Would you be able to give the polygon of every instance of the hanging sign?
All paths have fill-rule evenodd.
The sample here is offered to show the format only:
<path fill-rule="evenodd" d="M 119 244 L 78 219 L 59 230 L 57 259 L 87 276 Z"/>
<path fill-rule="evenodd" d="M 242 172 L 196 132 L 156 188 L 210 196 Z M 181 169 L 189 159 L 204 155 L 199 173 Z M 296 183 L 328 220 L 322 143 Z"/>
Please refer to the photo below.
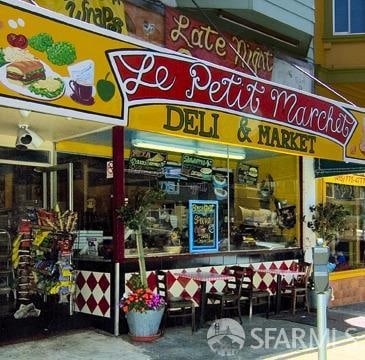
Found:
<path fill-rule="evenodd" d="M 251 186 L 255 186 L 257 185 L 258 177 L 258 167 L 247 164 L 241 161 L 237 164 L 237 183 Z"/>
<path fill-rule="evenodd" d="M 163 169 L 166 163 L 167 159 L 167 154 L 165 153 L 155 152 L 141 149 L 133 148 L 130 153 L 129 161 L 128 166 L 129 169 L 138 170 L 142 170 L 160 173 L 163 174 Z"/>
<path fill-rule="evenodd" d="M 211 181 L 212 179 L 212 171 L 213 159 L 207 158 L 186 154 L 182 154 L 182 160 L 181 175 L 190 178 L 194 178 L 202 180 Z"/>
<path fill-rule="evenodd" d="M 190 252 L 207 252 L 218 251 L 218 201 L 200 200 L 189 200 L 189 248 Z"/>

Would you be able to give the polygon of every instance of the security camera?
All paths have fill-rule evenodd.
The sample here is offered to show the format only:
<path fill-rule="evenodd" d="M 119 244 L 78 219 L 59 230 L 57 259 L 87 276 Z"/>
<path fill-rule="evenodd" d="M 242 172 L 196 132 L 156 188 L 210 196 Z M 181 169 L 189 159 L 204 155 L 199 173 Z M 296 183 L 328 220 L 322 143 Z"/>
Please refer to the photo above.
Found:
<path fill-rule="evenodd" d="M 33 131 L 28 128 L 28 125 L 19 125 L 19 127 L 15 148 L 19 150 L 26 150 L 29 148 L 35 149 L 39 147 L 43 142 L 44 140 L 37 134 Z"/>

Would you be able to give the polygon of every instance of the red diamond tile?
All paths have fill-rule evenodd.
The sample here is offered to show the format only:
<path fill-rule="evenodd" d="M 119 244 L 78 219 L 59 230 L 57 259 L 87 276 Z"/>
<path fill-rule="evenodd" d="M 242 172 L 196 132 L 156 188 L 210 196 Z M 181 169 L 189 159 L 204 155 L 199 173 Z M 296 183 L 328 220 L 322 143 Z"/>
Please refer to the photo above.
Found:
<path fill-rule="evenodd" d="M 100 278 L 98 283 L 100 288 L 101 288 L 101 289 L 104 294 L 109 287 L 110 287 L 110 283 L 108 279 L 104 273 Z"/>
<path fill-rule="evenodd" d="M 92 293 L 86 302 L 87 305 L 91 313 L 93 313 L 98 304 L 97 303 L 93 295 L 92 296 Z"/>
<path fill-rule="evenodd" d="M 218 272 L 213 266 L 210 270 L 211 273 L 216 273 L 217 275 Z"/>
<path fill-rule="evenodd" d="M 269 269 L 277 269 L 278 268 L 276 264 L 275 263 L 271 263 L 271 266 L 270 264 Z"/>
<path fill-rule="evenodd" d="M 267 267 L 266 268 L 265 264 L 261 263 L 258 268 L 259 269 L 266 269 Z"/>
<path fill-rule="evenodd" d="M 276 281 L 274 280 L 269 284 L 271 285 L 267 286 L 273 294 L 276 293 Z"/>
<path fill-rule="evenodd" d="M 78 296 L 77 296 L 75 301 L 78 308 L 80 311 L 83 308 L 86 303 L 86 302 L 82 294 L 80 293 L 79 292 Z"/>
<path fill-rule="evenodd" d="M 286 263 L 284 262 L 282 262 L 279 268 L 282 270 L 288 270 L 288 267 Z"/>
<path fill-rule="evenodd" d="M 176 278 L 173 274 L 172 272 L 168 271 L 167 270 L 166 277 L 167 285 L 168 289 L 171 288 L 176 280 Z"/>
<path fill-rule="evenodd" d="M 186 286 L 191 280 L 187 278 L 181 277 L 179 277 L 175 280 L 179 283 L 185 288 Z"/>
<path fill-rule="evenodd" d="M 197 290 L 195 294 L 192 296 L 195 302 L 199 304 L 200 303 L 201 295 L 200 289 L 198 290 Z"/>
<path fill-rule="evenodd" d="M 223 273 L 224 275 L 229 273 L 229 269 L 226 265 L 222 271 L 222 275 Z"/>
<path fill-rule="evenodd" d="M 257 288 L 261 290 L 265 290 L 267 289 L 267 285 L 264 281 L 260 281 L 260 282 L 257 287 Z"/>
<path fill-rule="evenodd" d="M 180 295 L 183 299 L 191 299 L 191 297 L 189 293 L 185 290 L 183 290 Z"/>
<path fill-rule="evenodd" d="M 101 300 L 100 300 L 98 305 L 100 309 L 103 314 L 104 316 L 109 309 L 110 309 L 110 305 L 104 296 L 103 296 Z"/>
<path fill-rule="evenodd" d="M 153 291 L 157 288 L 157 278 L 155 272 L 152 272 L 148 274 L 147 279 L 147 284 L 149 288 Z"/>
<path fill-rule="evenodd" d="M 93 273 L 91 273 L 88 277 L 86 281 L 87 284 L 92 291 L 93 291 L 97 284 L 97 281 Z"/>
<path fill-rule="evenodd" d="M 80 271 L 77 275 L 76 281 L 76 285 L 77 285 L 79 289 L 82 289 L 86 282 L 86 281 L 82 273 Z"/>

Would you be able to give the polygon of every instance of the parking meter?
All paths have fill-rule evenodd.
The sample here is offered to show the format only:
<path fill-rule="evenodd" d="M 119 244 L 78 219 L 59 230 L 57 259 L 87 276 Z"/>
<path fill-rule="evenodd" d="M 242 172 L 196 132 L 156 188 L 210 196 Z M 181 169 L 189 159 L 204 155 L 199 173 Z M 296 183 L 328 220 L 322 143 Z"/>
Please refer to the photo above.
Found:
<path fill-rule="evenodd" d="M 328 289 L 329 285 L 329 275 L 327 265 L 329 260 L 329 256 L 330 252 L 328 247 L 318 246 L 312 247 L 313 255 L 313 276 L 315 291 L 318 293 L 323 293 Z"/>

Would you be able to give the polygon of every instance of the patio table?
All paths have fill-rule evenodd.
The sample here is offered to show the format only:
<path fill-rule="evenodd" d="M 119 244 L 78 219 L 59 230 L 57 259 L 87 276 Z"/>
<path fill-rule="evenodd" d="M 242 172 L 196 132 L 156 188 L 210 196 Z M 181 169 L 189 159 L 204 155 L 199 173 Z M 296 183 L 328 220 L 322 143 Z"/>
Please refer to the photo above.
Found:
<path fill-rule="evenodd" d="M 227 280 L 233 277 L 232 275 L 219 274 L 210 272 L 197 271 L 195 272 L 186 272 L 176 273 L 173 275 L 180 277 L 191 279 L 196 281 L 200 283 L 201 295 L 199 306 L 200 308 L 200 315 L 199 328 L 203 327 L 205 322 L 205 308 L 207 303 L 206 284 L 208 282 L 219 280 Z"/>
<path fill-rule="evenodd" d="M 282 282 L 282 278 L 283 276 L 292 275 L 292 276 L 305 275 L 306 273 L 302 271 L 291 270 L 287 269 L 256 269 L 255 272 L 260 273 L 266 273 L 277 276 L 276 277 L 276 292 L 275 299 L 276 301 L 275 314 L 277 314 L 280 312 L 281 302 Z"/>

